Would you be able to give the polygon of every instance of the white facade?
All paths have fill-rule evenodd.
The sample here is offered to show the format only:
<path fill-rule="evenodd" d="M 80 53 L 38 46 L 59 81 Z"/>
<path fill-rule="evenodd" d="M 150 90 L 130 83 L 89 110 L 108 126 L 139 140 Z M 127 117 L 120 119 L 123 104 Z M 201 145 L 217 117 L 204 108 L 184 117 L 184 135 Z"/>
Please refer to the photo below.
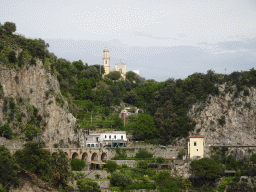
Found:
<path fill-rule="evenodd" d="M 86 137 L 86 147 L 103 147 L 106 145 L 111 145 L 111 147 L 117 147 L 115 146 L 124 147 L 128 144 L 127 143 L 126 132 L 124 131 L 116 131 L 116 132 L 98 133 L 91 133 L 87 136 Z"/>

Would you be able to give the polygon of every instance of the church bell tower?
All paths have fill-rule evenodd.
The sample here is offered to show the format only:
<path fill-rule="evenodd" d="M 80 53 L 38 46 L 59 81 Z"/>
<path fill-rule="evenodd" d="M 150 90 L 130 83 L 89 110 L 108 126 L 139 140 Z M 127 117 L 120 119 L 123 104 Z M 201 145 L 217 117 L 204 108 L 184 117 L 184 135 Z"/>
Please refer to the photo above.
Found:
<path fill-rule="evenodd" d="M 110 62 L 109 51 L 106 47 L 105 50 L 103 52 L 103 64 L 105 71 L 104 75 L 108 75 L 110 71 Z"/>

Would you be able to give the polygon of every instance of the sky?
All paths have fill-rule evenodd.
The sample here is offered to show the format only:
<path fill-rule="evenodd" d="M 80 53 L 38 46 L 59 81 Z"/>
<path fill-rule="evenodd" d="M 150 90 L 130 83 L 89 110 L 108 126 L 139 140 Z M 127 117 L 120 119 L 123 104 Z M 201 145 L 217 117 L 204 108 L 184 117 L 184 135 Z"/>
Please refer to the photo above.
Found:
<path fill-rule="evenodd" d="M 103 50 L 108 47 L 110 56 L 110 69 L 114 69 L 115 64 L 121 61 L 126 64 L 128 71 L 139 70 L 141 76 L 147 79 L 153 79 L 157 81 L 164 81 L 169 78 L 182 79 L 196 72 L 205 73 L 210 69 L 218 73 L 229 74 L 235 71 L 247 71 L 256 66 L 256 0 L 131 0 L 127 1 L 119 0 L 0 0 L 0 21 L 3 25 L 7 21 L 16 23 L 17 30 L 15 34 L 21 34 L 28 38 L 41 38 L 50 44 L 49 51 L 54 53 L 58 58 L 63 58 L 72 62 L 80 60 L 91 65 L 102 64 Z"/>

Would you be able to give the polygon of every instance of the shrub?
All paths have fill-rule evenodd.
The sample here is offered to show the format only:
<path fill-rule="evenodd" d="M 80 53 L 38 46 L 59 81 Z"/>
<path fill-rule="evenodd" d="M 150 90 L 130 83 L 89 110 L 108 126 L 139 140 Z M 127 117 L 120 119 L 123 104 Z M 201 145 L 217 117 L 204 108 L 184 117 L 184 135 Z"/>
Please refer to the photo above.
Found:
<path fill-rule="evenodd" d="M 4 46 L 3 42 L 0 42 L 0 52 L 3 50 Z"/>
<path fill-rule="evenodd" d="M 244 91 L 243 95 L 245 96 L 249 96 L 249 90 L 245 88 L 244 87 Z"/>
<path fill-rule="evenodd" d="M 54 146 L 56 148 L 58 148 L 58 143 L 55 143 Z"/>
<path fill-rule="evenodd" d="M 180 149 L 178 153 L 178 159 L 182 160 L 183 156 L 187 155 L 186 154 L 186 153 L 185 149 Z"/>
<path fill-rule="evenodd" d="M 4 96 L 4 92 L 3 87 L 0 82 L 0 98 L 2 99 Z"/>
<path fill-rule="evenodd" d="M 15 23 L 11 22 L 5 22 L 3 27 L 6 33 L 11 34 L 16 31 L 16 27 Z"/>
<path fill-rule="evenodd" d="M 95 177 L 96 179 L 100 179 L 100 174 L 96 174 Z"/>
<path fill-rule="evenodd" d="M 108 171 L 112 173 L 113 172 L 117 169 L 117 165 L 118 166 L 116 162 L 112 161 L 107 161 L 105 166 L 108 170 Z"/>
<path fill-rule="evenodd" d="M 9 124 L 7 123 L 4 124 L 4 125 L 0 127 L 0 135 L 3 136 L 8 139 L 12 139 L 13 135 L 13 131 Z"/>
<path fill-rule="evenodd" d="M 164 163 L 165 161 L 166 160 L 162 157 L 157 157 L 156 160 L 157 163 Z"/>
<path fill-rule="evenodd" d="M 120 187 L 110 187 L 110 190 L 113 191 L 120 191 Z"/>
<path fill-rule="evenodd" d="M 127 190 L 138 189 L 136 190 L 141 189 L 156 189 L 156 184 L 154 183 L 134 183 L 130 185 L 127 185 L 126 188 Z"/>
<path fill-rule="evenodd" d="M 17 61 L 16 55 L 15 51 L 10 51 L 8 54 L 8 58 L 9 62 L 14 63 Z"/>
<path fill-rule="evenodd" d="M 149 168 L 148 167 L 148 163 L 145 161 L 139 161 L 138 164 L 138 168 L 145 169 Z"/>
<path fill-rule="evenodd" d="M 111 178 L 110 182 L 113 186 L 117 186 L 125 188 L 126 185 L 130 185 L 132 182 L 131 176 L 118 172 L 117 172 L 113 174 Z"/>
<path fill-rule="evenodd" d="M 36 65 L 36 60 L 33 56 L 30 61 L 31 66 L 32 65 Z"/>
<path fill-rule="evenodd" d="M 226 123 L 225 120 L 225 116 L 223 114 L 220 119 L 217 119 L 220 125 L 222 126 Z"/>
<path fill-rule="evenodd" d="M 86 178 L 78 181 L 77 180 L 78 188 L 79 188 L 81 192 L 101 192 L 100 187 L 100 185 L 96 182 L 93 181 Z"/>
<path fill-rule="evenodd" d="M 72 159 L 70 165 L 71 163 L 71 167 L 73 171 L 81 171 L 86 165 L 85 161 L 81 159 Z"/>
<path fill-rule="evenodd" d="M 136 157 L 137 158 L 144 159 L 148 158 L 146 159 L 154 157 L 153 156 L 153 154 L 145 150 L 142 150 L 137 153 L 136 154 L 135 158 Z"/>

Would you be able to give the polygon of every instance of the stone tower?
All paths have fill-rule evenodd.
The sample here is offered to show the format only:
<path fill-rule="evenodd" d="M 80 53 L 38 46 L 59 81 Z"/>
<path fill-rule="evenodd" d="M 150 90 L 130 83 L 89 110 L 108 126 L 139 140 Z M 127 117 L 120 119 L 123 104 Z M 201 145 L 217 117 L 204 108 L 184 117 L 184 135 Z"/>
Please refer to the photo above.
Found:
<path fill-rule="evenodd" d="M 109 51 L 106 47 L 105 50 L 103 52 L 103 64 L 105 71 L 104 75 L 108 75 L 110 71 L 110 62 Z"/>

